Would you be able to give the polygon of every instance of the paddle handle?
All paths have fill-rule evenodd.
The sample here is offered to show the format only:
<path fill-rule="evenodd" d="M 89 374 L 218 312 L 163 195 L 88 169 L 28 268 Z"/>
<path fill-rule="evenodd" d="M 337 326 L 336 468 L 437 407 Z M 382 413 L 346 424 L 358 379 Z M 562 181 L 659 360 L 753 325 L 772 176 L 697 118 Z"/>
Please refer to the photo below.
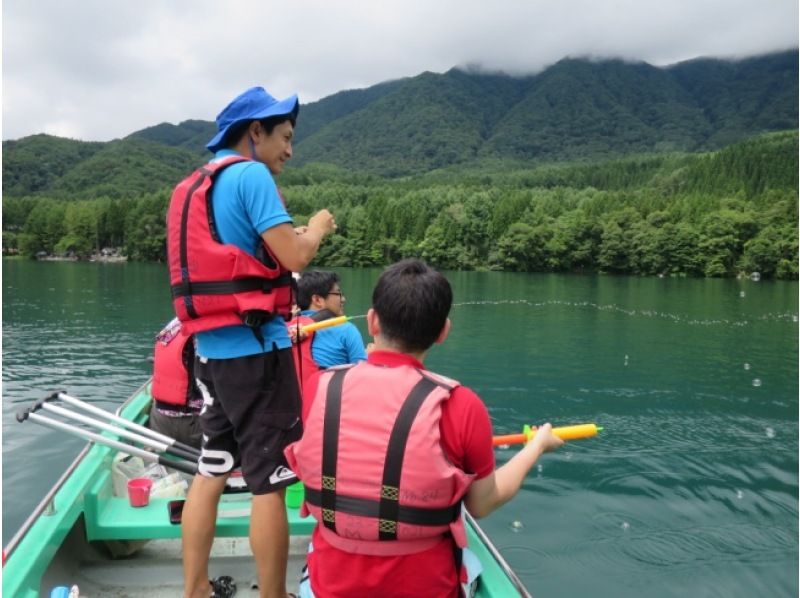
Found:
<path fill-rule="evenodd" d="M 569 426 L 557 427 L 552 429 L 553 434 L 565 441 L 589 438 L 597 435 L 602 429 L 594 424 L 590 423 Z M 493 437 L 493 446 L 499 446 L 525 443 L 532 438 L 537 428 L 526 426 L 525 432 L 517 434 L 501 435 Z"/>
<path fill-rule="evenodd" d="M 301 331 L 305 333 L 309 333 L 346 323 L 350 318 L 347 316 L 339 316 L 337 317 L 306 325 L 301 327 Z"/>

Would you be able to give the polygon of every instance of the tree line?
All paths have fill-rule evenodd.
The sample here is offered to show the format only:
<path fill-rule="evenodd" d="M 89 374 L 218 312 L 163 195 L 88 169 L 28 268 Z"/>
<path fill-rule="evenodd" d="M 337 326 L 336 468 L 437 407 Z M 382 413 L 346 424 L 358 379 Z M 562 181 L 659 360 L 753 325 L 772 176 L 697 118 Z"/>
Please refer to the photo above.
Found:
<path fill-rule="evenodd" d="M 795 132 L 766 135 L 710 154 L 643 155 L 599 163 L 572 163 L 524 169 L 510 162 L 481 163 L 470 169 L 456 168 L 398 180 L 350 173 L 331 167 L 311 165 L 283 173 L 279 182 L 296 225 L 302 225 L 317 209 L 329 208 L 337 218 L 338 232 L 323 243 L 314 266 L 381 266 L 405 257 L 417 256 L 442 269 L 483 269 L 522 272 L 604 272 L 625 274 L 723 277 L 758 271 L 764 278 L 794 279 L 798 278 L 798 137 Z M 30 256 L 42 253 L 87 256 L 106 247 L 118 247 L 131 260 L 165 261 L 165 218 L 170 189 L 126 199 L 98 197 L 69 201 L 40 197 L 3 198 L 3 252 Z"/>

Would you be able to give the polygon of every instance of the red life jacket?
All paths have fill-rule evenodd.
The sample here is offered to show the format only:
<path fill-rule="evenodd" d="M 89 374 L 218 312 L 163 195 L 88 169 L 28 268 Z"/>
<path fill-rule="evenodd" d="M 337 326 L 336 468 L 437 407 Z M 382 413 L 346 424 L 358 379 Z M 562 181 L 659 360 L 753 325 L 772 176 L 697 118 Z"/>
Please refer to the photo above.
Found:
<path fill-rule="evenodd" d="M 295 348 L 292 353 L 299 386 L 302 393 L 305 382 L 314 374 L 322 369 L 313 359 L 312 350 L 313 337 L 315 333 L 311 331 L 306 338 L 296 344 Z M 315 322 L 313 318 L 301 315 L 294 318 L 287 323 L 287 327 L 291 328 L 296 327 L 302 327 Z"/>
<path fill-rule="evenodd" d="M 193 367 L 194 351 L 192 337 L 181 334 L 177 334 L 168 341 L 156 340 L 154 352 L 154 359 L 153 376 L 151 393 L 156 403 L 167 403 L 171 408 L 178 407 L 177 412 L 182 407 L 186 406 L 191 393 L 191 379 Z"/>
<path fill-rule="evenodd" d="M 442 404 L 459 383 L 410 366 L 386 367 L 361 362 L 355 365 L 332 368 L 323 373 L 300 440 L 288 446 L 285 452 L 290 467 L 305 484 L 305 501 L 301 515 L 311 513 L 320 524 L 321 535 L 332 546 L 351 553 L 378 555 L 399 555 L 421 552 L 435 545 L 449 532 L 459 547 L 466 547 L 466 535 L 461 514 L 461 501 L 473 477 L 452 465 L 441 447 L 439 426 Z"/>
<path fill-rule="evenodd" d="M 215 226 L 211 198 L 211 189 L 216 175 L 229 165 L 248 160 L 241 156 L 234 156 L 205 165 L 178 184 L 173 193 L 167 215 L 167 251 L 174 310 L 183 325 L 183 334 L 190 335 L 196 332 L 234 325 L 248 324 L 255 330 L 277 314 L 288 320 L 291 311 L 293 281 L 291 273 L 282 267 L 267 245 L 261 242 L 256 258 L 234 245 L 221 243 Z"/>

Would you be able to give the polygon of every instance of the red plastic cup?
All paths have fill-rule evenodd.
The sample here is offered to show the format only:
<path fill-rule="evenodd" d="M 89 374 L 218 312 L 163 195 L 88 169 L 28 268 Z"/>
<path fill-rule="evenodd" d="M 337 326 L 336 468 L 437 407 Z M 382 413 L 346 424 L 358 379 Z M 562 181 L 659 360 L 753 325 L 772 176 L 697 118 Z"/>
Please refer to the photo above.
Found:
<path fill-rule="evenodd" d="M 128 481 L 127 486 L 129 500 L 132 507 L 140 507 L 147 506 L 149 503 L 150 493 L 153 483 L 152 479 L 146 478 L 135 478 Z"/>

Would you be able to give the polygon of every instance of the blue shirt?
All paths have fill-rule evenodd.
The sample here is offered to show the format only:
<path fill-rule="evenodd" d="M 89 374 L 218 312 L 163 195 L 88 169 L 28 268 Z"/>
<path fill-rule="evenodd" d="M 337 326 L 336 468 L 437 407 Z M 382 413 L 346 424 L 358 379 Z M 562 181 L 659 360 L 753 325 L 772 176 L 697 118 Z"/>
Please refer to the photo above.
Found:
<path fill-rule="evenodd" d="M 261 233 L 275 226 L 292 221 L 282 202 L 276 185 L 267 167 L 260 162 L 250 161 L 230 165 L 217 176 L 211 191 L 214 217 L 219 235 L 223 243 L 233 244 L 253 256 L 261 240 Z M 272 351 L 273 345 L 279 349 L 289 348 L 291 344 L 284 321 L 277 317 L 261 327 L 264 340 L 263 347 L 257 340 L 251 329 L 245 326 L 230 326 L 197 333 L 197 353 L 204 358 L 225 359 Z M 229 148 L 217 152 L 213 161 L 238 154 Z"/>
<path fill-rule="evenodd" d="M 367 356 L 361 335 L 357 328 L 349 321 L 343 324 L 315 332 L 312 341 L 312 357 L 317 364 L 324 368 L 366 360 Z M 300 313 L 306 316 L 312 316 L 317 312 L 313 310 L 307 310 Z"/>

